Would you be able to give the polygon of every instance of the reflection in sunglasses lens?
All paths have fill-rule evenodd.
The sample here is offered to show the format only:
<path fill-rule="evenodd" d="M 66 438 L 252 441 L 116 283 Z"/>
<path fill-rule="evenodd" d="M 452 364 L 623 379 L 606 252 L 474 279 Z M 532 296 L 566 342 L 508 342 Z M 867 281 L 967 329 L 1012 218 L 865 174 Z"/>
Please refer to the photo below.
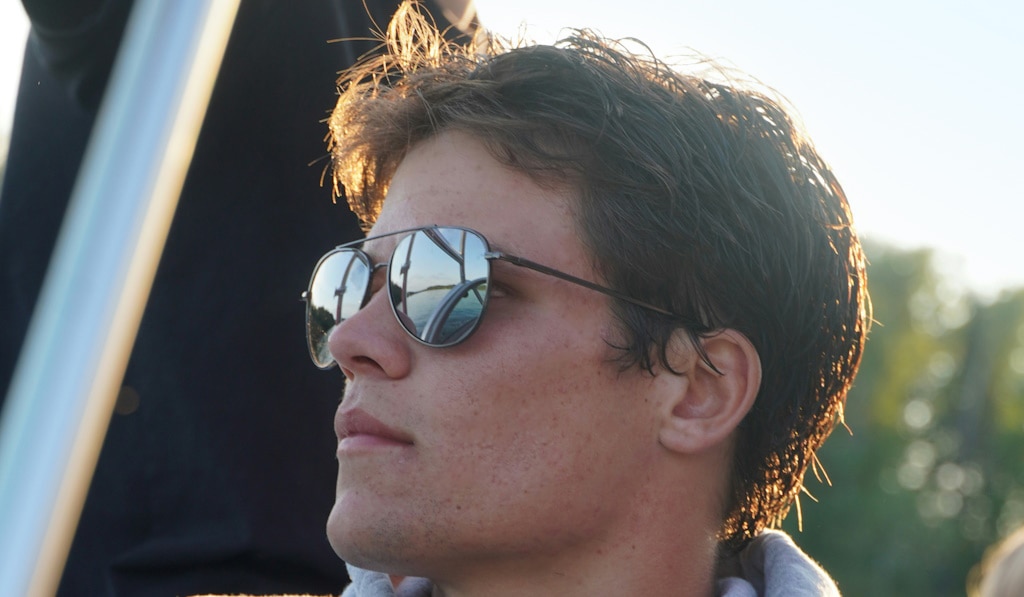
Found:
<path fill-rule="evenodd" d="M 488 265 L 484 255 L 486 247 L 482 238 L 465 230 L 450 228 L 421 230 L 403 239 L 396 248 L 391 266 L 392 303 L 399 320 L 409 333 L 429 345 L 446 346 L 457 343 L 469 335 L 478 324 L 486 302 Z"/>
<path fill-rule="evenodd" d="M 365 298 L 369 279 L 369 265 L 364 256 L 360 253 L 350 249 L 341 249 L 329 254 L 322 260 L 317 269 L 308 298 L 307 315 L 308 336 L 311 354 L 316 364 L 321 367 L 327 367 L 334 361 L 329 351 L 328 340 L 333 328 L 360 309 Z"/>

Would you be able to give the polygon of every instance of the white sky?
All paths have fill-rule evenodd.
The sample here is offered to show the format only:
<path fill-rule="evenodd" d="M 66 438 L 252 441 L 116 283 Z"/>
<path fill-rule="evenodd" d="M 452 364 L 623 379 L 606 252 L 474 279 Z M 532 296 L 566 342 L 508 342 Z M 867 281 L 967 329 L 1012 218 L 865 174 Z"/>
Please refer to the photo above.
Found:
<path fill-rule="evenodd" d="M 20 2 L 16 0 L 0 0 L 0 160 L 6 157 L 6 141 L 10 131 L 10 122 L 12 118 L 27 30 L 27 20 Z"/>
<path fill-rule="evenodd" d="M 752 1 L 634 0 L 625 3 L 601 0 L 476 0 L 482 20 L 497 32 L 514 32 L 524 20 L 537 41 L 552 41 L 560 27 L 591 27 L 610 37 L 636 37 L 648 43 L 660 57 L 688 52 L 688 47 L 738 67 L 779 90 L 795 104 L 819 150 L 831 164 L 848 193 L 861 234 L 904 247 L 933 246 L 945 257 L 948 273 L 988 296 L 1003 287 L 1024 285 L 1024 265 L 1019 263 L 1024 225 L 1024 193 L 1014 180 L 1024 167 L 1024 5 L 1010 0 L 864 0 L 840 3 L 805 0 Z M 25 30 L 19 1 L 0 1 L 0 135 L 8 131 Z"/>

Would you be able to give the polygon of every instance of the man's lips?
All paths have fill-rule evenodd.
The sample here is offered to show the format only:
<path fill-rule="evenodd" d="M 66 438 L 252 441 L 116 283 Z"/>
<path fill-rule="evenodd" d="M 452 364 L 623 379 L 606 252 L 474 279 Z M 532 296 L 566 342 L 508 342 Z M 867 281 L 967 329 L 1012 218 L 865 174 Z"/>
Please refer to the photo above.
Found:
<path fill-rule="evenodd" d="M 355 408 L 339 412 L 335 419 L 335 431 L 339 442 L 338 451 L 349 450 L 361 447 L 413 445 L 412 438 L 407 434 L 396 430 L 384 424 L 361 409 Z"/>

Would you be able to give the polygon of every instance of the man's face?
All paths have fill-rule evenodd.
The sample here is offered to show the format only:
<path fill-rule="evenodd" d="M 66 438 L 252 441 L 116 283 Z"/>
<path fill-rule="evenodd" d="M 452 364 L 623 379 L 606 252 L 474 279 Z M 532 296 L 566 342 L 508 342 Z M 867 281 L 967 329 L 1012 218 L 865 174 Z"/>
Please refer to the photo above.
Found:
<path fill-rule="evenodd" d="M 391 311 L 386 293 L 376 292 L 364 309 L 344 322 L 331 336 L 330 347 L 347 378 L 345 397 L 338 410 L 335 426 L 341 436 L 336 501 L 328 523 L 328 535 L 336 551 L 350 563 L 393 573 L 425 575 L 437 579 L 460 574 L 468 566 L 556 559 L 593 549 L 630 531 L 630 509 L 643 503 L 644 478 L 657 451 L 658 406 L 649 397 L 659 379 L 638 371 L 620 372 L 608 342 L 620 338 L 604 295 L 533 271 L 492 261 L 492 295 L 481 325 L 469 339 L 451 348 L 429 348 L 406 335 Z M 594 281 L 596 275 L 574 228 L 568 192 L 538 187 L 528 176 L 502 167 L 477 140 L 463 134 L 446 133 L 413 148 L 395 174 L 384 207 L 370 235 L 431 224 L 464 226 L 481 232 L 496 250 L 512 253 Z M 392 236 L 364 246 L 376 264 L 387 260 L 398 239 Z M 381 270 L 374 287 L 384 284 Z"/>

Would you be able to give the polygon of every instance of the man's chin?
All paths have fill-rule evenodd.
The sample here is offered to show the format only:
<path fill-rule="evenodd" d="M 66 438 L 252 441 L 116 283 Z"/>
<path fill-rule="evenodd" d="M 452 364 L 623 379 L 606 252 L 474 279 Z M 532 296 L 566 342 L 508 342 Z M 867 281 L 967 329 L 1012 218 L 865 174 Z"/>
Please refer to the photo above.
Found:
<path fill-rule="evenodd" d="M 328 540 L 337 555 L 346 562 L 361 568 L 378 571 L 388 571 L 390 562 L 403 551 L 403 542 L 397 539 L 398 534 L 392 520 L 387 522 L 386 518 L 367 511 L 354 511 L 350 504 L 346 504 L 339 500 L 335 502 L 327 521 L 326 530 Z"/>
<path fill-rule="evenodd" d="M 365 513 L 360 516 L 355 515 L 350 508 L 345 508 L 340 500 L 335 502 L 326 524 L 326 532 L 328 540 L 337 555 L 347 562 L 362 567 L 366 567 L 360 552 L 367 547 L 366 535 L 370 533 L 369 529 L 361 528 L 368 522 Z"/>

